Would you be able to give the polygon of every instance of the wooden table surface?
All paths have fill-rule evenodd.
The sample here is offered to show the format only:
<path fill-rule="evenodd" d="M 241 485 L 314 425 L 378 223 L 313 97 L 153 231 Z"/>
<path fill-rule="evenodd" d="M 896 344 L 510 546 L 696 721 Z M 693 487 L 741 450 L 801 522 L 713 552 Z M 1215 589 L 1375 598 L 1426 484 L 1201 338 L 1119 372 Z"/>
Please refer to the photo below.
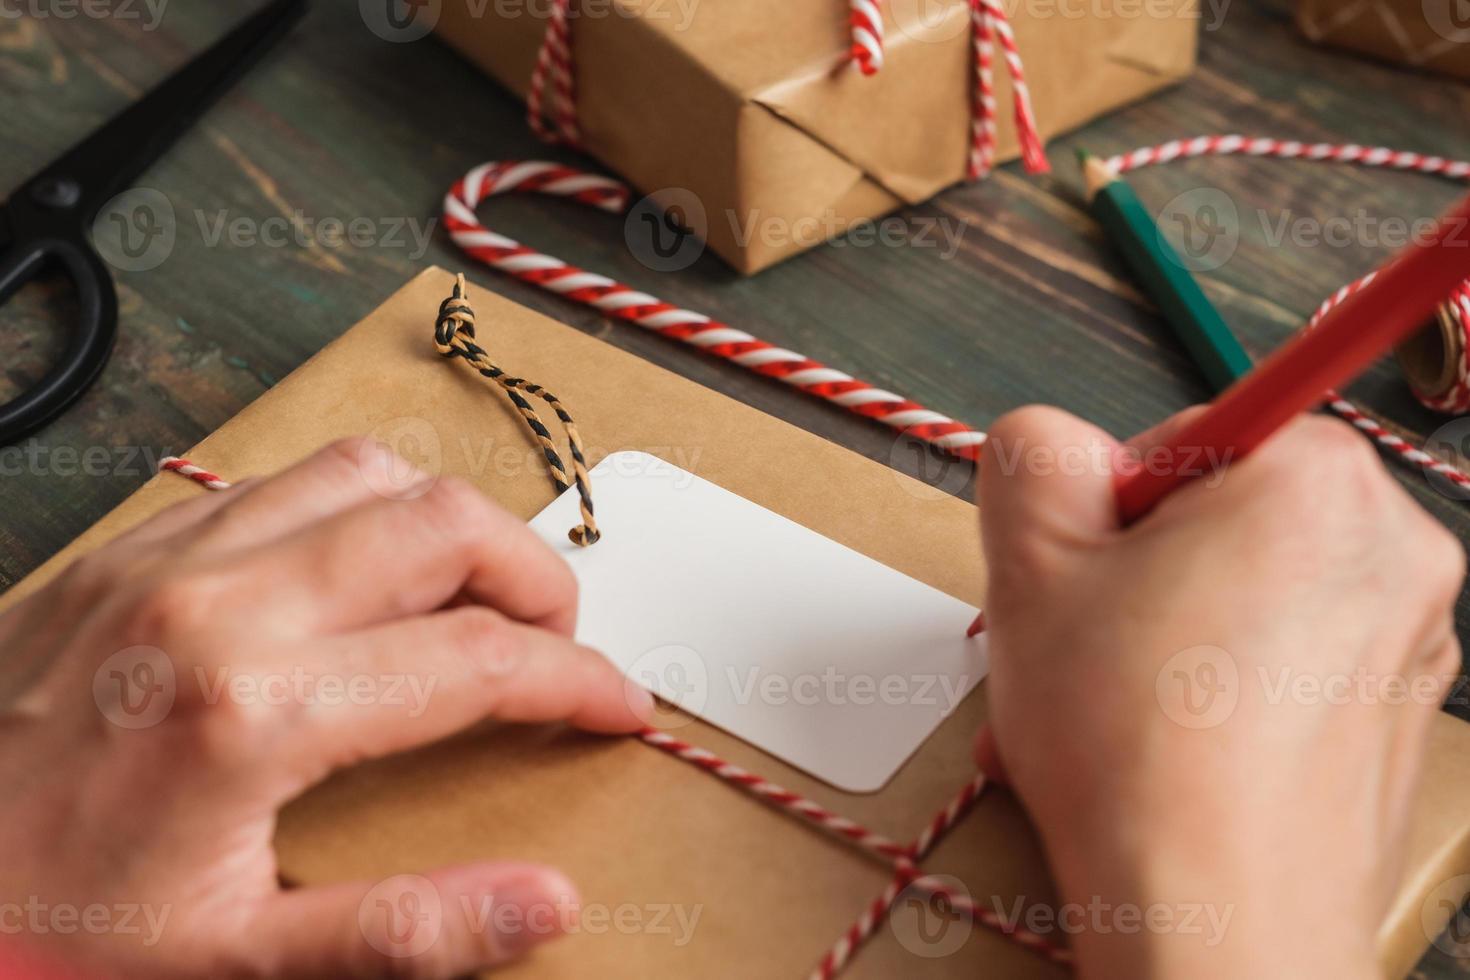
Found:
<path fill-rule="evenodd" d="M 186 450 L 367 313 L 426 264 L 468 267 L 439 230 L 418 246 L 446 188 L 472 164 L 495 158 L 577 159 L 535 142 L 510 97 L 435 40 L 387 44 L 366 29 L 351 0 L 320 0 L 300 30 L 140 181 L 166 196 L 178 222 L 173 253 L 156 269 L 119 273 L 122 337 L 101 382 L 64 418 L 18 448 L 0 452 L 0 589 L 14 583 L 143 483 L 159 455 Z M 1382 145 L 1470 159 L 1470 87 L 1376 65 L 1305 45 L 1293 31 L 1286 0 L 1233 3 L 1220 29 L 1203 35 L 1200 71 L 1186 84 L 1053 144 L 1054 176 L 1032 179 L 1010 165 L 985 184 L 954 189 L 905 215 L 965 224 L 956 254 L 921 248 L 823 248 L 745 281 L 708 255 L 681 274 L 651 273 L 626 251 L 621 220 L 536 198 L 496 204 L 494 227 L 544 250 L 720 318 L 982 427 L 1012 407 L 1052 402 L 1118 433 L 1131 433 L 1208 396 L 1201 380 L 1083 211 L 1071 150 L 1079 143 L 1106 154 L 1181 136 L 1227 132 Z M 1279 345 L 1326 294 L 1373 267 L 1386 254 L 1369 233 L 1339 247 L 1274 246 L 1281 220 L 1432 216 L 1461 192 L 1446 180 L 1329 165 L 1213 159 L 1158 168 L 1134 178 L 1140 194 L 1157 209 L 1181 194 L 1220 189 L 1239 207 L 1240 250 L 1203 281 L 1253 354 Z M 0 19 L 1 189 L 18 185 L 232 24 L 235 4 L 171 4 L 157 26 L 138 2 L 138 17 Z M 896 450 L 886 430 L 680 347 L 477 268 L 472 274 L 514 299 L 861 452 L 969 494 L 968 470 Z M 71 313 L 69 293 L 56 281 L 29 288 L 0 317 L 0 400 L 30 383 L 58 349 L 56 326 Z M 1417 444 L 1448 421 L 1418 406 L 1388 361 L 1349 392 L 1391 428 Z M 304 235 L 271 244 L 215 235 L 221 221 L 287 219 L 305 227 L 366 216 L 383 239 L 335 248 Z M 1470 505 L 1441 497 L 1417 474 L 1398 470 L 1406 486 L 1463 539 L 1470 534 Z M 1470 976 L 1470 968 L 1434 950 L 1419 967 L 1424 977 Z M 1470 596 L 1461 596 L 1460 633 L 1470 631 Z"/>

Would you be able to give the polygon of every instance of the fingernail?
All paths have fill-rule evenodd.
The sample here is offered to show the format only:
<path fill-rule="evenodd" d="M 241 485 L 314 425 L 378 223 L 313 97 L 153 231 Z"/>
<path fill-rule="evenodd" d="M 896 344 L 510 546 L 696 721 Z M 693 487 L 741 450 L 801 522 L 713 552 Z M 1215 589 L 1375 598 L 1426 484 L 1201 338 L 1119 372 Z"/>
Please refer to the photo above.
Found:
<path fill-rule="evenodd" d="M 580 901 L 575 885 L 561 873 L 553 870 L 543 870 L 499 884 L 492 895 L 492 905 L 497 911 L 494 925 L 503 951 L 511 956 L 517 956 L 574 928 L 577 923 Z"/>
<path fill-rule="evenodd" d="M 651 693 L 631 680 L 627 680 L 625 684 L 626 703 L 634 715 L 645 724 L 653 724 L 658 714 L 656 701 Z"/>

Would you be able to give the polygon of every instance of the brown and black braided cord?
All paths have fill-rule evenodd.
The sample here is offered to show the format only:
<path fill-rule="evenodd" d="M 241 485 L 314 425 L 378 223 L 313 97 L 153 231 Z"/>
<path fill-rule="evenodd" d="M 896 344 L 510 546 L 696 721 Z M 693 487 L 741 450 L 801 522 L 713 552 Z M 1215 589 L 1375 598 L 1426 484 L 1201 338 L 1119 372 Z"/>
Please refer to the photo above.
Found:
<path fill-rule="evenodd" d="M 556 396 L 537 385 L 509 375 L 493 362 L 486 351 L 475 342 L 475 314 L 467 299 L 465 279 L 461 273 L 457 278 L 453 294 L 441 306 L 435 328 L 435 345 L 440 354 L 448 358 L 461 358 L 481 375 L 502 387 L 539 442 L 558 493 L 575 486 L 578 492 L 583 523 L 569 532 L 570 541 L 585 548 L 595 543 L 601 538 L 595 522 L 591 488 L 582 444 L 574 421 Z M 521 392 L 543 401 L 552 408 L 566 432 L 572 461 L 572 474 L 569 478 L 552 436 L 531 402 Z"/>

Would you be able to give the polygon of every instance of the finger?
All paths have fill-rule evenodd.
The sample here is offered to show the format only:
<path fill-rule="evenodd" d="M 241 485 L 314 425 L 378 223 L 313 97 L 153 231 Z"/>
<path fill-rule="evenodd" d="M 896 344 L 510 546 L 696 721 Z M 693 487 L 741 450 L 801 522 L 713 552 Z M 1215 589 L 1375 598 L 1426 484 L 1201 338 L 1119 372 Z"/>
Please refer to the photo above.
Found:
<path fill-rule="evenodd" d="M 566 563 L 522 521 L 490 502 L 468 482 L 439 480 L 423 496 L 410 500 L 374 500 L 313 525 L 283 541 L 257 549 L 232 563 L 230 578 L 241 594 L 241 609 L 269 607 L 279 626 L 293 634 L 341 632 L 435 610 L 461 595 L 513 618 L 571 636 L 576 624 L 577 583 Z"/>
<path fill-rule="evenodd" d="M 226 490 L 208 491 L 168 508 L 115 539 L 115 544 L 120 547 L 137 546 L 162 541 L 195 528 L 215 513 L 238 500 L 259 483 L 259 479 L 250 479 L 234 485 Z"/>
<path fill-rule="evenodd" d="M 1170 444 L 1177 435 L 1207 410 L 1208 406 L 1198 405 L 1183 410 L 1155 426 L 1127 440 L 1125 446 L 1140 454 Z"/>
<path fill-rule="evenodd" d="M 231 499 L 210 528 L 211 542 L 233 545 L 245 542 L 252 544 L 281 538 L 355 506 L 379 499 L 410 499 L 421 495 L 434 480 L 371 437 L 355 437 L 331 444 L 272 478 L 252 481 L 252 485 Z"/>
<path fill-rule="evenodd" d="M 378 882 L 359 882 L 286 892 L 272 898 L 252 923 L 248 940 L 255 947 L 248 955 L 262 967 L 262 975 L 293 978 L 339 977 L 447 980 L 503 965 L 576 927 L 580 900 L 572 883 L 556 869 L 522 863 L 480 864 L 437 870 L 426 875 L 401 875 Z"/>
<path fill-rule="evenodd" d="M 1396 716 L 1386 750 L 1382 817 L 1385 828 L 1385 839 L 1399 839 L 1407 830 L 1412 816 L 1425 755 L 1433 735 L 1435 719 L 1444 700 L 1460 681 L 1462 648 L 1449 621 L 1450 632 L 1435 648 L 1427 650 L 1405 675 L 1405 686 L 1410 695 L 1404 703 L 1388 707 Z"/>
<path fill-rule="evenodd" d="M 996 741 L 993 727 L 987 722 L 981 728 L 975 743 L 975 757 L 979 768 L 989 781 L 1001 786 L 1009 785 L 1009 778 Z"/>
<path fill-rule="evenodd" d="M 977 491 L 987 556 L 995 567 L 1016 548 L 1095 537 L 1118 528 L 1113 487 L 1114 460 L 1120 444 L 1103 430 L 1055 408 L 1033 407 L 1013 412 L 994 424 L 981 458 Z"/>
<path fill-rule="evenodd" d="M 549 631 L 518 623 L 484 607 L 462 607 L 397 622 L 331 640 L 308 656 L 289 658 L 308 679 L 298 744 L 308 779 L 363 758 L 388 755 L 447 737 L 490 717 L 516 723 L 568 722 L 583 729 L 604 733 L 628 733 L 643 727 L 654 713 L 653 699 L 642 689 L 626 682 L 620 671 L 600 654 Z"/>

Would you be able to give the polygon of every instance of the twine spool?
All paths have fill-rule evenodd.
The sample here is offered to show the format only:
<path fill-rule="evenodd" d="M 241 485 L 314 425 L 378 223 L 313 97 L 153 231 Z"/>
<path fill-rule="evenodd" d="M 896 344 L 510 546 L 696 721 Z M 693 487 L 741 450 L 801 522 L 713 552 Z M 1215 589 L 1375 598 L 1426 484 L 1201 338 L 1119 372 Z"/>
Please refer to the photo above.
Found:
<path fill-rule="evenodd" d="M 1418 333 L 1399 344 L 1395 349 L 1396 359 L 1406 379 L 1419 400 L 1431 409 L 1459 414 L 1470 410 L 1470 379 L 1466 369 L 1467 361 L 1466 324 L 1451 302 L 1441 306 L 1434 322 Z"/>

